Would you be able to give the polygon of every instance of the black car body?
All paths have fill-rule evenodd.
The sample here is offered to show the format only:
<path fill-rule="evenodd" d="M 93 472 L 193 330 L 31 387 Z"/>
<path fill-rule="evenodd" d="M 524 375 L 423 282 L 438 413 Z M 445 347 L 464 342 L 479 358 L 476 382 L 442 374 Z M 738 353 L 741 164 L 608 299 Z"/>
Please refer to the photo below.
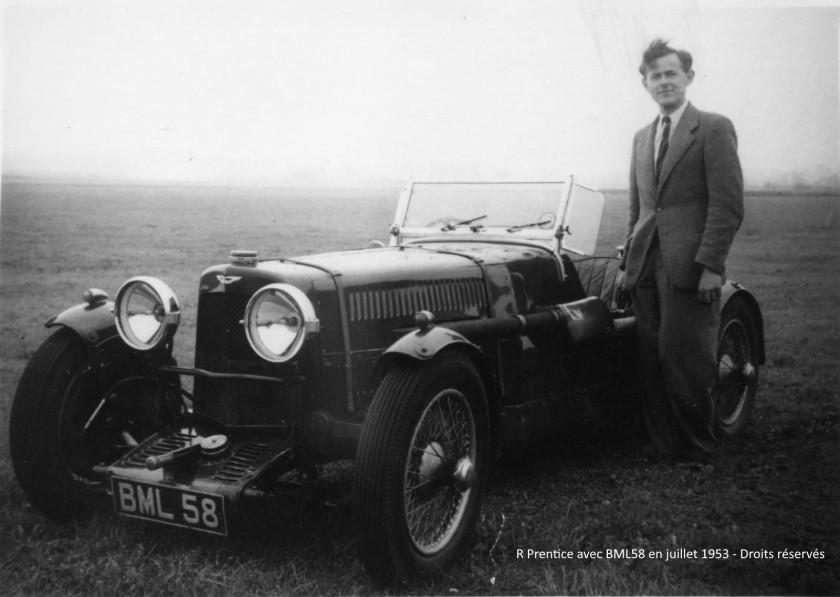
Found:
<path fill-rule="evenodd" d="M 633 309 L 614 304 L 612 290 L 618 259 L 589 256 L 595 248 L 604 196 L 571 180 L 554 183 L 409 183 L 401 197 L 388 246 L 292 258 L 262 260 L 252 251 L 234 251 L 229 262 L 206 269 L 199 279 L 194 367 L 177 366 L 171 355 L 181 309 L 174 294 L 162 281 L 144 276 L 128 280 L 111 303 L 103 291 L 87 290 L 84 302 L 47 322 L 56 331 L 37 352 L 23 376 L 13 405 L 10 438 L 15 472 L 28 498 L 49 517 L 65 520 L 85 514 L 106 493 L 120 514 L 222 535 L 243 528 L 283 502 L 290 476 L 314 477 L 320 464 L 346 459 L 356 459 L 353 505 L 359 555 L 374 577 L 385 582 L 429 574 L 453 562 L 466 547 L 477 516 L 492 453 L 557 433 L 565 426 L 596 421 L 599 407 L 614 409 L 626 402 L 634 371 Z M 763 357 L 762 318 L 754 297 L 735 283 L 725 286 L 719 354 L 719 429 L 725 434 L 739 432 L 750 416 Z"/>

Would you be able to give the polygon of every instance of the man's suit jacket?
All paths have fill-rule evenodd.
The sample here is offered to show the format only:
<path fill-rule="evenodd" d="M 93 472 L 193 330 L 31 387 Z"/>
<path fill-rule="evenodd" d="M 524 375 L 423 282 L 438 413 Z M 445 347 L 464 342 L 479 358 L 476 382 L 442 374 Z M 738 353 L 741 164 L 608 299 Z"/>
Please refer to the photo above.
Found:
<path fill-rule="evenodd" d="M 677 287 L 686 290 L 696 290 L 704 266 L 722 275 L 731 244 L 743 217 L 743 179 L 737 152 L 737 139 L 732 123 L 723 116 L 699 111 L 689 103 L 672 134 L 658 184 L 655 176 L 654 145 L 656 121 L 639 131 L 634 138 L 630 178 L 630 217 L 624 262 L 625 288 L 632 289 L 636 284 L 654 235 L 658 234 L 665 271 Z"/>

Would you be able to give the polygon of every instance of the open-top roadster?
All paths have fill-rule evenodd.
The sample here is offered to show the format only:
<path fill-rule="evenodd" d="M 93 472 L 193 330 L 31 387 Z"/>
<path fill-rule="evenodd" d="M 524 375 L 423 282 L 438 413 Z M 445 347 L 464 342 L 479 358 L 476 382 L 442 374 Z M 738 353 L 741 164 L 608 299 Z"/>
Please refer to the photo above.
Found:
<path fill-rule="evenodd" d="M 615 305 L 611 295 L 618 259 L 593 257 L 605 197 L 569 179 L 563 182 L 515 183 L 410 183 L 402 193 L 387 246 L 291 258 L 262 259 L 253 251 L 233 251 L 228 263 L 208 268 L 199 278 L 194 367 L 179 366 L 171 356 L 180 314 L 178 299 L 163 281 L 149 276 L 130 278 L 111 300 L 99 289 L 86 290 L 83 302 L 46 322 L 55 331 L 34 354 L 22 377 L 11 411 L 10 442 L 14 471 L 27 498 L 48 517 L 61 521 L 85 515 L 106 497 L 119 514 L 216 534 L 228 534 L 283 504 L 291 475 L 316 476 L 319 464 L 355 458 L 352 510 L 360 560 L 377 580 L 387 582 L 430 574 L 455 561 L 469 544 L 494 453 L 528 441 L 556 435 L 576 422 L 595 419 L 598 404 L 623 403 L 635 371 L 633 309 Z M 732 282 L 726 284 L 718 353 L 719 382 L 714 389 L 721 434 L 737 433 L 750 417 L 764 355 L 762 318 L 754 297 Z"/>

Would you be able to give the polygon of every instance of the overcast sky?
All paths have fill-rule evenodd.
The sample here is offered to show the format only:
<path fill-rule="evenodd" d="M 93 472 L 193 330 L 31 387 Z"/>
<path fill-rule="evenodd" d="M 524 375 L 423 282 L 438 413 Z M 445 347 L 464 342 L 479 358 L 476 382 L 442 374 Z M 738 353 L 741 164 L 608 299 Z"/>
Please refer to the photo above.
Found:
<path fill-rule="evenodd" d="M 4 175 L 89 177 L 112 180 L 162 180 L 237 183 L 360 184 L 409 179 L 555 179 L 573 171 L 592 186 L 625 187 L 633 132 L 656 117 L 656 107 L 641 85 L 637 69 L 641 53 L 653 37 L 665 37 L 694 54 L 696 78 L 687 95 L 698 108 L 728 115 L 735 124 L 748 185 L 794 181 L 794 174 L 814 183 L 837 178 L 840 159 L 840 85 L 838 77 L 838 8 L 835 2 L 813 1 L 808 9 L 758 2 L 671 1 L 423 1 L 419 0 L 111 1 L 8 3 L 4 14 L 2 170 Z"/>

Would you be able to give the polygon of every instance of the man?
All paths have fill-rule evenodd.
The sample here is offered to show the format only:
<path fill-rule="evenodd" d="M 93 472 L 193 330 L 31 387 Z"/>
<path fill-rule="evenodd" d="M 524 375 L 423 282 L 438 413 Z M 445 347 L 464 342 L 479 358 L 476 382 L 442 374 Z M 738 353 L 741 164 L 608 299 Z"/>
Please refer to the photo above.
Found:
<path fill-rule="evenodd" d="M 659 454 L 671 459 L 708 462 L 717 445 L 711 388 L 716 376 L 716 347 L 720 316 L 720 299 L 727 255 L 743 216 L 743 180 L 737 152 L 737 140 L 732 123 L 723 116 L 699 111 L 686 100 L 686 90 L 694 79 L 690 53 L 673 49 L 665 41 L 655 40 L 644 53 L 640 71 L 643 85 L 660 109 L 656 121 L 640 130 L 634 138 L 630 177 L 630 217 L 625 252 L 618 281 L 620 292 L 632 300 L 637 323 L 646 420 L 653 447 Z"/>

